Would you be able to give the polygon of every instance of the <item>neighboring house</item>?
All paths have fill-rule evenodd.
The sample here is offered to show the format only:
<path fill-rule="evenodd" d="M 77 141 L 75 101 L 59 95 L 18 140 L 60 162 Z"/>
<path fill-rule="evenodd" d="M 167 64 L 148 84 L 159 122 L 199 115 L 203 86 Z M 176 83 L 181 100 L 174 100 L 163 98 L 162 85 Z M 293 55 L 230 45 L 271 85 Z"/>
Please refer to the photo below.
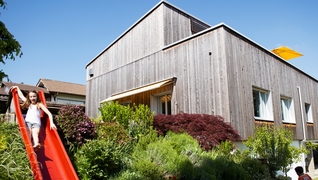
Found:
<path fill-rule="evenodd" d="M 40 79 L 37 84 L 36 86 L 39 87 L 45 88 L 50 94 L 51 95 L 51 99 L 49 101 L 62 104 L 70 104 L 85 105 L 86 87 L 85 85 L 78 84 L 53 80 L 47 79 Z"/>
<path fill-rule="evenodd" d="M 7 103 L 8 97 L 8 92 L 10 87 L 14 86 L 18 86 L 24 94 L 26 96 L 28 92 L 33 90 L 37 91 L 41 90 L 44 94 L 46 99 L 47 105 L 52 114 L 57 114 L 59 110 L 63 105 L 70 104 L 75 104 L 85 107 L 85 101 L 86 89 L 85 85 L 83 85 L 72 83 L 53 80 L 45 79 L 40 79 L 36 86 L 29 85 L 16 83 L 6 82 L 2 82 L 0 90 L 0 113 L 5 113 L 6 111 L 5 107 L 5 103 Z M 10 106 L 13 108 L 13 105 Z"/>
<path fill-rule="evenodd" d="M 3 81 L 1 85 L 0 92 L 1 100 L 0 104 L 1 108 L 0 113 L 6 113 L 5 104 L 7 103 L 9 95 L 10 87 L 15 86 L 19 86 L 19 87 L 26 97 L 27 92 L 34 90 L 37 91 L 42 90 L 46 98 L 46 100 L 48 100 L 50 96 L 49 92 L 46 89 L 30 85 L 16 83 L 8 82 Z M 13 105 L 11 105 L 11 108 L 13 108 Z M 21 103 L 23 102 L 20 99 Z"/>
<path fill-rule="evenodd" d="M 165 1 L 161 1 L 156 5 L 119 37 L 86 65 L 86 114 L 90 117 L 95 117 L 99 115 L 98 109 L 102 102 L 115 101 L 124 104 L 142 103 L 147 105 L 157 114 L 176 114 L 181 112 L 190 113 L 220 115 L 237 130 L 244 141 L 254 133 L 255 126 L 266 124 L 278 126 L 283 125 L 293 128 L 294 134 L 294 145 L 299 147 L 303 141 L 311 141 L 316 142 L 318 138 L 318 81 L 312 77 L 227 25 L 222 23 L 212 27 L 206 23 Z M 315 168 L 313 158 L 309 156 L 311 168 Z"/>

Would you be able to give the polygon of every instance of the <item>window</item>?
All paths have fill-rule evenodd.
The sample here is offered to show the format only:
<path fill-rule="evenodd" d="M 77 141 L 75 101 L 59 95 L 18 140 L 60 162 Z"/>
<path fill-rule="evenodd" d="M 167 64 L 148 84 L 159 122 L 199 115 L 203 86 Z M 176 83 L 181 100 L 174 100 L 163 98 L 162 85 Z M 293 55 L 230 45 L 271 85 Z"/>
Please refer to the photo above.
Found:
<path fill-rule="evenodd" d="M 194 19 L 191 19 L 191 30 L 192 34 L 195 34 L 208 28 L 210 27 Z"/>
<path fill-rule="evenodd" d="M 166 94 L 155 95 L 152 99 L 151 107 L 152 111 L 155 111 L 155 114 L 164 114 L 166 115 L 171 114 L 171 97 L 172 97 L 170 93 Z"/>
<path fill-rule="evenodd" d="M 258 119 L 271 120 L 273 120 L 272 101 L 271 98 L 271 93 L 268 91 L 254 88 L 253 90 L 253 94 L 254 112 L 254 117 Z"/>
<path fill-rule="evenodd" d="M 307 122 L 311 122 L 312 124 L 313 120 L 311 106 L 310 104 L 305 103 L 306 118 Z"/>
<path fill-rule="evenodd" d="M 119 104 L 124 106 L 128 106 L 132 107 L 132 103 L 130 99 L 129 101 L 120 102 Z"/>
<path fill-rule="evenodd" d="M 295 123 L 295 117 L 293 101 L 291 98 L 285 97 L 281 97 L 281 105 L 282 121 L 284 122 Z"/>

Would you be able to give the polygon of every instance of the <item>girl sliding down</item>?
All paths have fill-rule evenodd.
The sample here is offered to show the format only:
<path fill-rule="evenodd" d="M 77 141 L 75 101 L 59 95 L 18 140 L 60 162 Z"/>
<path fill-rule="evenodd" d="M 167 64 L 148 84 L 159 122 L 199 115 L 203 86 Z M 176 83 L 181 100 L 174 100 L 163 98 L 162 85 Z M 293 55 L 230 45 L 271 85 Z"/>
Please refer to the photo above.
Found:
<path fill-rule="evenodd" d="M 10 89 L 11 91 L 16 88 L 19 96 L 22 101 L 25 102 L 21 105 L 23 110 L 24 109 L 28 109 L 27 112 L 25 119 L 26 124 L 28 128 L 29 137 L 30 137 L 32 141 L 33 138 L 33 148 L 36 150 L 41 147 L 40 143 L 39 142 L 39 134 L 41 125 L 41 121 L 40 117 L 42 109 L 48 116 L 50 121 L 50 129 L 56 129 L 56 127 L 54 123 L 53 122 L 53 117 L 49 110 L 41 102 L 36 91 L 31 91 L 27 94 L 26 98 L 21 91 L 18 86 L 12 86 Z"/>

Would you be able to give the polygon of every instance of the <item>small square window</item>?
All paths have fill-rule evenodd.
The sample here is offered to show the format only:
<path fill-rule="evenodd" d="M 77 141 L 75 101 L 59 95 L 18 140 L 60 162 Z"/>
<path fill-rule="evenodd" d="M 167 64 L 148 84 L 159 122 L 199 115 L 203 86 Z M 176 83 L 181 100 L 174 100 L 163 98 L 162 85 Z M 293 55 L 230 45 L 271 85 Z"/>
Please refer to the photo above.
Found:
<path fill-rule="evenodd" d="M 254 117 L 258 119 L 267 120 L 273 120 L 272 102 L 271 98 L 271 94 L 269 91 L 257 89 L 254 88 L 253 91 L 253 95 L 254 113 Z"/>
<path fill-rule="evenodd" d="M 313 119 L 312 114 L 311 105 L 306 103 L 305 104 L 306 118 L 307 122 L 313 123 Z"/>
<path fill-rule="evenodd" d="M 285 97 L 281 97 L 281 105 L 282 121 L 284 122 L 291 123 L 295 123 L 295 116 L 293 100 L 291 98 Z"/>

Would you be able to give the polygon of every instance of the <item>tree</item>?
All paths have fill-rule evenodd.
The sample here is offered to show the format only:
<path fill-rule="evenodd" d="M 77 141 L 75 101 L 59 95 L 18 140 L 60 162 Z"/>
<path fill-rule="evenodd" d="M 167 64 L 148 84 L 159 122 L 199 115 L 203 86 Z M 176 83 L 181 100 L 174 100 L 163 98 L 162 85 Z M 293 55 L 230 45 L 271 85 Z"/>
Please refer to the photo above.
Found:
<path fill-rule="evenodd" d="M 0 62 L 4 64 L 6 59 L 13 60 L 15 60 L 16 55 L 17 56 L 21 57 L 23 53 L 22 53 L 21 49 L 21 45 L 19 43 L 14 37 L 8 30 L 5 25 L 1 20 L 0 22 Z M 4 73 L 2 69 L 0 71 L 0 77 L 1 81 L 4 77 L 8 77 L 8 75 Z M 0 0 L 0 7 L 4 9 L 6 9 L 6 3 L 2 0 Z"/>
<path fill-rule="evenodd" d="M 201 147 L 208 151 L 212 149 L 213 147 L 218 145 L 222 142 L 227 140 L 232 141 L 237 141 L 241 140 L 241 138 L 235 129 L 229 124 L 225 122 L 223 117 L 205 114 L 195 114 L 179 113 L 181 114 L 170 115 L 166 115 L 160 114 L 155 116 L 153 126 L 157 131 L 159 135 L 165 135 L 168 131 L 177 132 L 186 132 L 198 141 Z"/>
<path fill-rule="evenodd" d="M 276 171 L 282 170 L 287 177 L 287 173 L 290 169 L 290 165 L 295 161 L 299 160 L 300 154 L 309 152 L 304 148 L 298 148 L 291 145 L 294 136 L 291 130 L 282 126 L 281 127 L 265 126 L 260 127 L 256 127 L 255 134 L 247 139 L 244 143 L 249 149 L 250 153 L 261 158 L 265 160 L 270 172 L 272 178 L 276 178 Z"/>

